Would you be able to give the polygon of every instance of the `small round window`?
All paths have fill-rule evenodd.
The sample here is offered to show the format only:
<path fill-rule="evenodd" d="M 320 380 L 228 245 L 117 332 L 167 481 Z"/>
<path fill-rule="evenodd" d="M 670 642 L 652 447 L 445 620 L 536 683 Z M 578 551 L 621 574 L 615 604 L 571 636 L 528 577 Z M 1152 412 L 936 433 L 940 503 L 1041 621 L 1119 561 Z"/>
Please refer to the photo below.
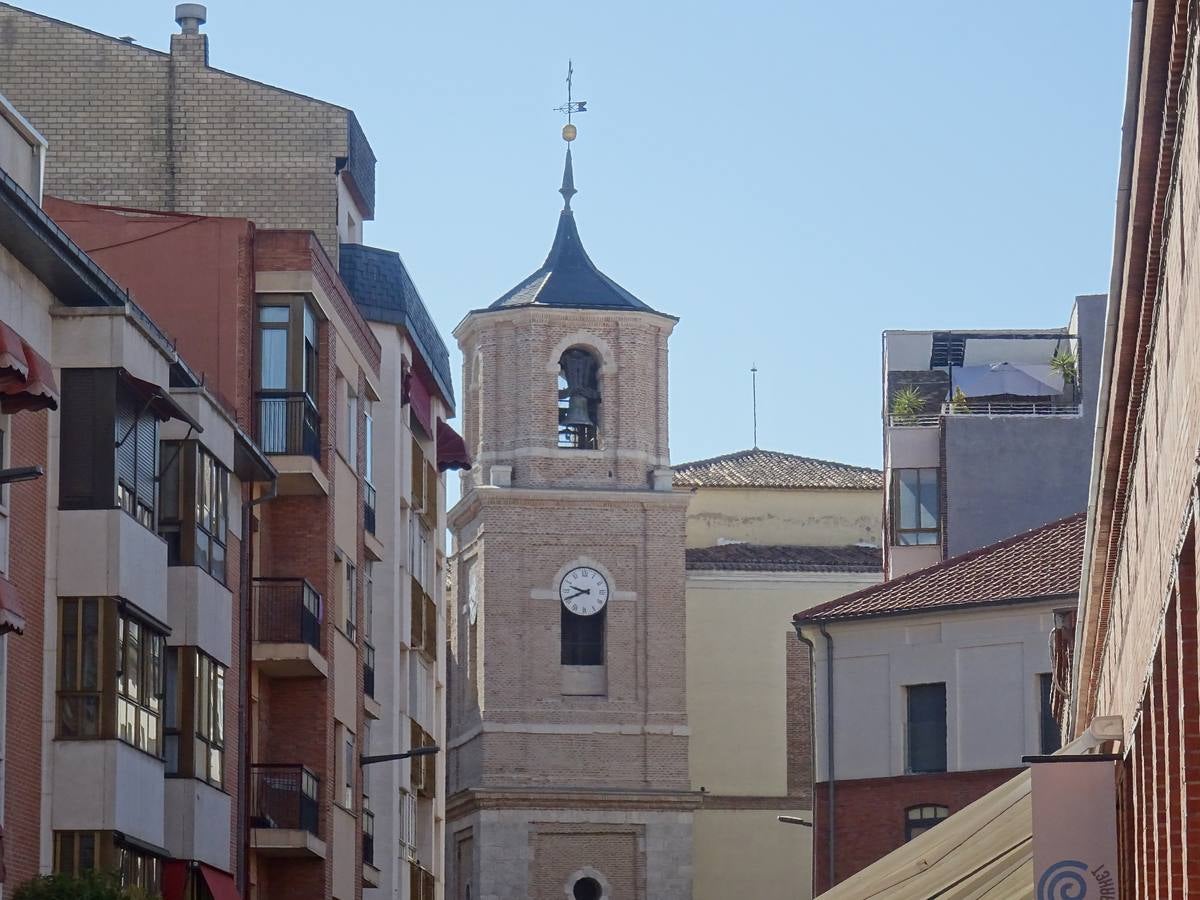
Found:
<path fill-rule="evenodd" d="M 595 879 L 591 877 L 584 877 L 575 882 L 573 889 L 573 897 L 577 900 L 599 900 L 602 896 L 602 889 L 600 883 Z"/>

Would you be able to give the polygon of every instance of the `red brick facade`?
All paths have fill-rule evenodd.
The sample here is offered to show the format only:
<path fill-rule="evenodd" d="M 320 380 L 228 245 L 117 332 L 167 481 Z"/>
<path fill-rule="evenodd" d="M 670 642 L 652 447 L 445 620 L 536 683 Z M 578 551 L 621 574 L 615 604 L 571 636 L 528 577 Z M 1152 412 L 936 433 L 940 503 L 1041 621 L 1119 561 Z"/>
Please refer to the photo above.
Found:
<path fill-rule="evenodd" d="M 41 827 L 42 739 L 42 697 L 45 624 L 43 598 L 45 591 L 47 496 L 46 478 L 9 486 L 11 523 L 10 536 L 10 578 L 23 598 L 25 630 L 21 635 L 10 634 L 6 638 L 7 669 L 5 674 L 4 821 L 5 829 L 4 860 L 7 870 L 6 885 L 18 884 L 38 874 Z M 10 465 L 47 465 L 48 435 L 48 412 L 22 412 L 10 417 L 11 440 Z"/>
<path fill-rule="evenodd" d="M 953 814 L 1016 775 L 1020 769 L 1000 769 L 923 775 L 915 775 L 841 781 L 835 782 L 835 818 L 834 839 L 836 883 L 843 881 L 906 842 L 906 812 L 911 807 L 921 805 L 945 806 Z M 813 843 L 814 893 L 818 894 L 832 887 L 829 878 L 829 782 L 815 784 L 815 814 Z"/>

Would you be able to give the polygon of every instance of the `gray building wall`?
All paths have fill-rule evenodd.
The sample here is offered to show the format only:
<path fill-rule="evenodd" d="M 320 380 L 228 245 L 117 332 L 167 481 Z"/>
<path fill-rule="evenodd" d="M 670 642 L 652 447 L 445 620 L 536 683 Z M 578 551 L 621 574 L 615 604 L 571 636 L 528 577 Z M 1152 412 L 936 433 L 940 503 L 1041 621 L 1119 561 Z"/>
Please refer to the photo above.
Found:
<path fill-rule="evenodd" d="M 946 416 L 943 421 L 947 554 L 949 558 L 1086 509 L 1093 435 L 1100 375 L 1106 302 L 1104 294 L 1077 297 L 1080 383 L 1082 390 L 1081 414 L 1077 417 L 997 416 Z"/>

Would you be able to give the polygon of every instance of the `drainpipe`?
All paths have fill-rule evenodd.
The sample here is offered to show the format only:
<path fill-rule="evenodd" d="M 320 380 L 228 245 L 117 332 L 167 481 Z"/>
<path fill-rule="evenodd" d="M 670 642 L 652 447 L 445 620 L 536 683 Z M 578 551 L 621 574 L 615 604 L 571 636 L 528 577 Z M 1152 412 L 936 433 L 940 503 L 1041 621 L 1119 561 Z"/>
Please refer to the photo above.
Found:
<path fill-rule="evenodd" d="M 828 766 L 828 849 L 829 884 L 832 889 L 835 882 L 835 794 L 834 718 L 834 688 L 833 675 L 834 643 L 824 624 L 819 624 L 819 630 L 825 640 L 827 657 L 826 662 L 826 735 Z"/>
<path fill-rule="evenodd" d="M 242 539 L 241 550 L 242 564 L 240 592 L 243 615 L 242 640 L 239 656 L 242 701 L 239 711 L 239 722 L 241 741 L 241 767 L 242 782 L 240 793 L 242 840 L 238 843 L 241 857 L 238 873 L 241 896 L 248 896 L 248 865 L 251 835 L 250 772 L 253 742 L 253 720 L 251 714 L 251 667 L 253 634 L 252 581 L 253 563 L 252 508 L 277 497 L 277 480 L 271 480 L 269 489 L 262 495 L 244 503 L 242 509 Z M 253 496 L 254 482 L 250 482 L 250 489 Z"/>
<path fill-rule="evenodd" d="M 810 694 L 809 699 L 810 709 L 815 708 L 815 647 L 813 641 L 804 635 L 801 624 L 797 622 L 794 626 L 798 639 L 807 647 L 809 656 L 810 680 Z M 810 776 L 815 782 L 816 768 L 816 740 L 809 740 L 810 754 L 809 766 Z M 810 874 L 810 893 L 816 897 L 816 870 L 814 865 Z"/>

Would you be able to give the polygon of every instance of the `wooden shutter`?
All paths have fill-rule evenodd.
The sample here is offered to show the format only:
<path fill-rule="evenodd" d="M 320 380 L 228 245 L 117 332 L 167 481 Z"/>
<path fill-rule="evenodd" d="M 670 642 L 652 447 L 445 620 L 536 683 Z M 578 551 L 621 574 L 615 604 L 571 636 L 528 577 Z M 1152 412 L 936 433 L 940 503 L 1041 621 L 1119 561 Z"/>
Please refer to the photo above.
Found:
<path fill-rule="evenodd" d="M 411 615 L 410 646 L 414 649 L 421 649 L 423 642 L 424 592 L 416 577 L 411 577 Z"/>
<path fill-rule="evenodd" d="M 433 659 L 437 659 L 437 610 L 435 602 L 427 595 L 423 595 L 424 612 L 423 619 L 424 632 L 422 645 L 426 653 Z"/>
<path fill-rule="evenodd" d="M 114 462 L 116 433 L 115 418 L 115 369 L 63 369 L 62 374 L 62 398 L 60 415 L 59 506 L 63 509 L 104 509 L 116 507 Z"/>
<path fill-rule="evenodd" d="M 422 517 L 432 530 L 436 529 L 438 513 L 438 474 L 435 466 L 430 462 L 426 462 L 424 482 L 425 497 L 422 512 Z"/>
<path fill-rule="evenodd" d="M 411 451 L 412 455 L 411 466 L 411 495 L 413 507 L 420 509 L 425 501 L 424 484 L 425 460 L 419 443 L 414 436 L 412 440 Z"/>

